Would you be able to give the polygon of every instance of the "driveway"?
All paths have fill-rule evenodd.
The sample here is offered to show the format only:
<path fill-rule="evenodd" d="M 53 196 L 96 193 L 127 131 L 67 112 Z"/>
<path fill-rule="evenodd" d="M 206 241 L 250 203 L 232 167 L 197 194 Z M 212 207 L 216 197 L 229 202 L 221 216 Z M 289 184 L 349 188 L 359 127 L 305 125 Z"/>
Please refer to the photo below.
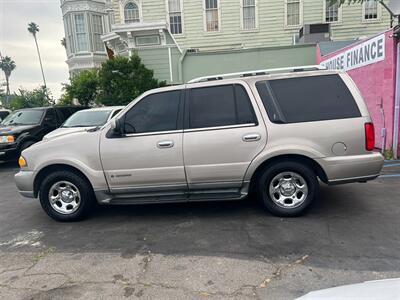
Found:
<path fill-rule="evenodd" d="M 36 200 L 23 199 L 17 194 L 13 179 L 17 168 L 12 164 L 0 164 L 0 299 L 107 299 L 111 298 L 128 299 L 292 299 L 312 290 L 365 281 L 400 276 L 400 162 L 386 162 L 383 176 L 373 182 L 321 188 L 321 198 L 303 218 L 282 219 L 271 216 L 253 199 L 239 202 L 222 202 L 98 208 L 90 219 L 77 223 L 58 223 L 47 217 Z"/>

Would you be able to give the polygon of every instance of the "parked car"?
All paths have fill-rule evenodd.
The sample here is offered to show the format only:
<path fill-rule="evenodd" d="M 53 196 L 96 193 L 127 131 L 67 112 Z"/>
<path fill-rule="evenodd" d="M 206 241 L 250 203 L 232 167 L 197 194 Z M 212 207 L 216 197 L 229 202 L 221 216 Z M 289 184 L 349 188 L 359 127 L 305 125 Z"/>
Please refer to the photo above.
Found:
<path fill-rule="evenodd" d="M 57 129 L 45 135 L 43 139 L 47 139 L 62 135 L 87 129 L 99 126 L 103 126 L 105 124 L 119 113 L 125 106 L 114 106 L 112 107 L 104 107 L 96 108 L 81 110 L 77 112 L 72 115 Z"/>
<path fill-rule="evenodd" d="M 23 196 L 38 198 L 48 216 L 60 221 L 78 220 L 90 212 L 95 201 L 101 204 L 134 204 L 223 200 L 241 200 L 253 190 L 271 214 L 282 217 L 300 216 L 318 198 L 319 180 L 327 184 L 339 184 L 351 182 L 365 182 L 379 176 L 384 160 L 382 155 L 374 151 L 374 127 L 363 99 L 351 78 L 344 72 L 320 70 L 316 66 L 276 70 L 250 72 L 235 77 L 231 74 L 199 79 L 185 85 L 160 88 L 146 92 L 131 103 L 116 117 L 102 128 L 58 137 L 36 144 L 23 152 L 19 162 L 21 169 L 15 177 L 18 189 Z"/>
<path fill-rule="evenodd" d="M 0 109 L 0 122 L 10 114 L 10 111 L 5 109 Z"/>
<path fill-rule="evenodd" d="M 388 300 L 399 299 L 400 291 L 400 278 L 390 278 L 392 279 L 387 279 L 370 281 L 366 281 L 362 283 L 353 284 L 340 286 L 311 292 L 303 296 L 294 300 L 321 300 L 346 299 L 369 300 L 374 300 L 372 299 L 381 300 Z"/>
<path fill-rule="evenodd" d="M 18 159 L 21 152 L 37 142 L 42 140 L 43 136 L 60 126 L 70 115 L 79 110 L 87 107 L 80 107 L 46 107 L 22 109 L 13 112 L 6 117 L 0 124 L 0 160 L 4 161 Z"/>

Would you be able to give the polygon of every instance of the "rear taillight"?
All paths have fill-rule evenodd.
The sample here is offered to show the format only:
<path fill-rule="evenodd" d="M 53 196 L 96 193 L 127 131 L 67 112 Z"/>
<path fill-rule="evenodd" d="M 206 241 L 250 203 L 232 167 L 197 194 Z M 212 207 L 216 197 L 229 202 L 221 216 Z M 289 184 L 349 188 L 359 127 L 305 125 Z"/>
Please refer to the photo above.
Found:
<path fill-rule="evenodd" d="M 365 126 L 365 136 L 366 150 L 369 151 L 373 151 L 375 147 L 375 135 L 374 124 L 372 123 L 366 123 Z"/>

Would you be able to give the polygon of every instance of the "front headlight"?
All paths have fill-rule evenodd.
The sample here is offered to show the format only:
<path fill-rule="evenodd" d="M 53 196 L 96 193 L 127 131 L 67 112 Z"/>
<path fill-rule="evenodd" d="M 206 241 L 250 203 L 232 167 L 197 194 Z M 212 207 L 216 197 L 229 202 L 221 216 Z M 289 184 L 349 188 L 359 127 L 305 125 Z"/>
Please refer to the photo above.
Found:
<path fill-rule="evenodd" d="M 15 139 L 14 136 L 10 135 L 6 136 L 0 136 L 0 143 L 14 143 Z"/>

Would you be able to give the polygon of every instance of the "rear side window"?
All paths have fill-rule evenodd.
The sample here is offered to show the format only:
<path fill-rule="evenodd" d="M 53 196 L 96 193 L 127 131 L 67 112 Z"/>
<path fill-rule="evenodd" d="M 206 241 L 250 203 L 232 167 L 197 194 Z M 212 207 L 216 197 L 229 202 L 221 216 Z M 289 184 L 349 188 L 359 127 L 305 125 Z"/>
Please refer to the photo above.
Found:
<path fill-rule="evenodd" d="M 323 76 L 301 77 L 257 82 L 256 86 L 271 121 L 275 123 L 292 123 L 317 121 L 352 118 L 360 117 L 361 115 L 357 105 L 353 97 L 348 88 L 339 75 L 325 75 Z"/>
<path fill-rule="evenodd" d="M 220 86 L 201 88 L 195 88 L 190 91 L 189 102 L 189 128 L 202 128 L 246 124 L 252 124 L 256 123 L 255 115 L 250 100 L 244 87 L 240 85 L 223 85 L 225 86 Z"/>

